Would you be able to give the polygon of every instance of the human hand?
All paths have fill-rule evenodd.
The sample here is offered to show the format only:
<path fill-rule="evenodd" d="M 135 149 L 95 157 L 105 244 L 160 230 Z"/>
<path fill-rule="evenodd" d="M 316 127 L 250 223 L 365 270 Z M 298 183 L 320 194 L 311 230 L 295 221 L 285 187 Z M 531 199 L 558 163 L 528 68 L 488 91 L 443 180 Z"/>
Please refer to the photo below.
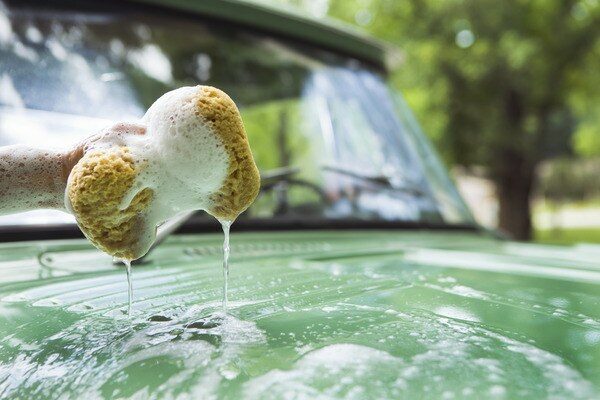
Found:
<path fill-rule="evenodd" d="M 117 123 L 89 137 L 65 150 L 56 150 L 36 148 L 23 145 L 16 145 L 0 147 L 0 215 L 26 211 L 40 208 L 65 210 L 65 191 L 69 175 L 72 169 L 84 154 L 100 146 L 121 145 L 127 135 L 145 135 L 146 129 L 144 125 L 133 123 Z"/>
<path fill-rule="evenodd" d="M 63 168 L 64 182 L 66 184 L 70 172 L 77 162 L 88 152 L 99 147 L 109 147 L 114 145 L 119 146 L 125 145 L 125 137 L 129 135 L 144 135 L 146 132 L 146 126 L 139 123 L 134 123 L 120 122 L 106 128 L 101 131 L 88 137 L 74 146 L 69 150 L 61 155 Z"/>

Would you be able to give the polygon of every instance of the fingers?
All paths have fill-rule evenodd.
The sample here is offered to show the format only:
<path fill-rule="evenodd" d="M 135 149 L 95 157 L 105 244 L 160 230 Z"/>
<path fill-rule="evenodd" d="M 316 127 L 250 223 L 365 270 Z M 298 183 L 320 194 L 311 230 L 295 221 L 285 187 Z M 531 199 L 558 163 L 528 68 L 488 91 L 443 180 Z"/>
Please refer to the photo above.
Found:
<path fill-rule="evenodd" d="M 62 166 L 62 174 L 65 182 L 71 170 L 75 165 L 83 156 L 87 152 L 100 146 L 114 146 L 112 145 L 122 146 L 126 144 L 126 136 L 131 135 L 140 136 L 146 134 L 146 126 L 140 123 L 130 122 L 118 122 L 111 126 L 104 129 L 98 133 L 92 135 L 76 145 L 75 147 L 63 155 Z"/>
<path fill-rule="evenodd" d="M 138 123 L 120 122 L 113 125 L 110 129 L 112 132 L 125 135 L 127 134 L 142 135 L 146 134 L 146 126 L 142 124 Z"/>
<path fill-rule="evenodd" d="M 61 159 L 62 171 L 61 178 L 66 184 L 69 175 L 72 169 L 79 160 L 83 157 L 84 153 L 84 146 L 78 146 L 73 149 L 62 155 Z"/>
<path fill-rule="evenodd" d="M 146 126 L 142 124 L 126 122 L 120 122 L 104 129 L 100 132 L 89 137 L 83 141 L 80 145 L 83 149 L 84 153 L 99 145 L 117 145 L 121 146 L 126 144 L 125 138 L 130 135 L 140 136 L 146 134 Z"/>

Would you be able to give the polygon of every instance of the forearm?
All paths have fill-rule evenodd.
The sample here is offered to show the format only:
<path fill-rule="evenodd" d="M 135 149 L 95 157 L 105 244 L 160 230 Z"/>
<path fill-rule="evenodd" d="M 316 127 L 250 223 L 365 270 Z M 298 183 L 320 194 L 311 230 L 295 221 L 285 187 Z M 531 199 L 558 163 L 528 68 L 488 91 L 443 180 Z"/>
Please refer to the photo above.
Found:
<path fill-rule="evenodd" d="M 0 147 L 0 215 L 42 208 L 64 209 L 64 194 L 69 171 L 65 164 L 64 153 L 50 150 L 37 149 L 22 145 Z"/>

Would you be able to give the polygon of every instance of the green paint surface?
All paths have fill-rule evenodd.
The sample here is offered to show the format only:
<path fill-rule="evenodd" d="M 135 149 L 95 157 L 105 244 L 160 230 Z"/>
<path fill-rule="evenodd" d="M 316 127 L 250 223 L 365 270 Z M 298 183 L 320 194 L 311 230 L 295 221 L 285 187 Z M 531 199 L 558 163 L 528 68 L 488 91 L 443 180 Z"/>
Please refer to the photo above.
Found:
<path fill-rule="evenodd" d="M 222 280 L 221 257 L 222 235 L 175 236 L 152 254 L 147 264 L 134 266 L 134 301 L 132 319 L 126 318 L 127 288 L 124 268 L 113 265 L 110 259 L 83 241 L 50 241 L 0 245 L 0 397 L 4 399 L 105 398 L 309 398 L 313 399 L 461 398 L 598 398 L 600 389 L 600 246 L 561 247 L 505 242 L 475 234 L 416 231 L 380 231 L 236 233 L 234 227 L 231 240 L 230 317 L 219 316 Z"/>

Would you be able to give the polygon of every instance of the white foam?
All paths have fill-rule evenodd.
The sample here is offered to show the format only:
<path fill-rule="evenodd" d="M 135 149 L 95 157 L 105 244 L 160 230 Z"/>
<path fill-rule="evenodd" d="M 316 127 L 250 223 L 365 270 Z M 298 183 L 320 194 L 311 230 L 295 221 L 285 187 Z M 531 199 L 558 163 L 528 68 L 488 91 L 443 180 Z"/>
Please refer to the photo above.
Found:
<path fill-rule="evenodd" d="M 402 359 L 393 356 L 386 352 L 365 346 L 347 343 L 329 345 L 303 355 L 289 370 L 274 369 L 262 375 L 251 379 L 243 385 L 243 398 L 278 399 L 282 398 L 307 399 L 361 399 L 366 398 L 389 399 L 402 398 L 404 382 L 399 376 L 398 372 L 406 367 Z"/>

